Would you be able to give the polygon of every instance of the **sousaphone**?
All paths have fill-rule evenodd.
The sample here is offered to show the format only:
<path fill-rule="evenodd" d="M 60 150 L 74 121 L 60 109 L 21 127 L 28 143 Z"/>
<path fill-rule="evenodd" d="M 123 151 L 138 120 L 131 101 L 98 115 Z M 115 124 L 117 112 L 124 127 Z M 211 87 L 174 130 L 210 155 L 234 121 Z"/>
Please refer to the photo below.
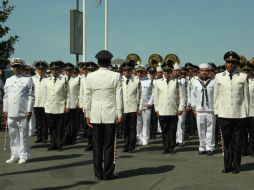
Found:
<path fill-rule="evenodd" d="M 168 62 L 170 60 L 175 64 L 180 64 L 180 60 L 178 56 L 174 54 L 167 54 L 164 59 L 164 62 Z"/>
<path fill-rule="evenodd" d="M 163 58 L 158 54 L 153 54 L 149 56 L 148 62 L 149 66 L 157 68 L 155 67 L 160 66 L 161 66 L 162 62 L 163 62 Z"/>
<path fill-rule="evenodd" d="M 136 65 L 141 65 L 141 58 L 136 54 L 132 53 L 128 55 L 126 59 L 128 62 L 131 62 L 135 64 Z"/>

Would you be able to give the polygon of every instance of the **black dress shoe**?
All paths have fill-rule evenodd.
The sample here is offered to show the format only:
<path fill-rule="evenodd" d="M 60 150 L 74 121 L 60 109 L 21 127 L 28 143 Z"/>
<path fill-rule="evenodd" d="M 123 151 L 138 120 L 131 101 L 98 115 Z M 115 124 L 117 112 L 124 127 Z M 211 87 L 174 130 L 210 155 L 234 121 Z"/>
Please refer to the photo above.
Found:
<path fill-rule="evenodd" d="M 234 167 L 232 170 L 233 175 L 234 174 L 238 174 L 240 172 L 240 168 L 238 167 Z"/>
<path fill-rule="evenodd" d="M 184 147 L 184 144 L 183 143 L 179 143 L 179 147 Z"/>
<path fill-rule="evenodd" d="M 134 149 L 129 149 L 129 153 L 134 153 Z"/>
<path fill-rule="evenodd" d="M 112 174 L 114 175 L 108 176 L 104 176 L 103 178 L 105 181 L 110 180 L 118 179 L 119 178 L 118 175 Z"/>
<path fill-rule="evenodd" d="M 35 141 L 35 143 L 39 143 L 44 142 L 40 139 L 38 139 Z"/>
<path fill-rule="evenodd" d="M 198 151 L 200 152 L 197 154 L 202 155 L 206 154 L 206 151 Z"/>
<path fill-rule="evenodd" d="M 163 154 L 167 154 L 171 152 L 167 149 L 163 149 L 165 150 L 161 153 Z"/>
<path fill-rule="evenodd" d="M 222 170 L 222 173 L 228 173 L 232 171 L 232 169 L 230 168 L 226 168 Z"/>
<path fill-rule="evenodd" d="M 124 148 L 122 152 L 128 152 L 130 150 L 128 148 Z"/>
<path fill-rule="evenodd" d="M 58 147 L 57 150 L 59 151 L 63 151 L 63 147 Z"/>
<path fill-rule="evenodd" d="M 96 176 L 96 179 L 99 180 L 103 180 L 103 177 L 101 176 Z"/>
<path fill-rule="evenodd" d="M 50 151 L 58 149 L 55 147 L 49 147 L 47 150 Z"/>
<path fill-rule="evenodd" d="M 93 150 L 93 146 L 88 146 L 86 149 L 86 151 L 90 151 Z"/>
<path fill-rule="evenodd" d="M 206 154 L 210 156 L 214 154 L 214 152 L 212 151 L 206 151 Z"/>

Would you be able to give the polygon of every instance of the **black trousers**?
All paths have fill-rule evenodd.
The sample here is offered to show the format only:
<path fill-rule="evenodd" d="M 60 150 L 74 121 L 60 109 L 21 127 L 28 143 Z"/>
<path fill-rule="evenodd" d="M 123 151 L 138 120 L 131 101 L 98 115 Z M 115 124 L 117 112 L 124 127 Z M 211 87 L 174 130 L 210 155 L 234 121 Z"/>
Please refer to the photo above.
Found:
<path fill-rule="evenodd" d="M 154 107 L 154 105 L 151 110 L 151 114 L 150 127 L 150 138 L 155 138 L 157 133 L 158 124 L 158 120 Z"/>
<path fill-rule="evenodd" d="M 125 146 L 124 144 L 124 149 L 134 150 L 136 145 L 137 127 L 136 129 L 137 123 L 137 113 L 135 112 L 131 112 L 133 113 L 124 113 L 123 116 L 122 122 L 122 126 L 124 130 L 124 140 Z"/>
<path fill-rule="evenodd" d="M 34 111 L 36 122 L 37 135 L 37 139 L 40 141 L 46 141 L 48 138 L 48 126 L 47 124 L 45 111 L 43 107 L 34 107 Z"/>
<path fill-rule="evenodd" d="M 77 108 L 73 109 L 69 109 L 69 112 L 65 113 L 65 117 L 64 121 L 65 125 L 64 134 L 65 142 L 67 143 L 71 143 L 76 142 L 77 135 L 78 129 L 79 131 L 80 119 L 80 110 Z"/>
<path fill-rule="evenodd" d="M 94 166 L 95 176 L 100 177 L 110 178 L 113 175 L 115 166 L 114 161 L 114 157 L 115 149 L 114 151 L 115 145 L 115 133 L 116 127 L 115 129 L 115 124 L 92 124 L 93 126 L 93 156 Z M 103 165 L 103 159 L 104 161 L 104 168 Z"/>
<path fill-rule="evenodd" d="M 176 132 L 177 128 L 178 116 L 159 116 L 159 121 L 161 126 L 162 134 L 163 146 L 164 150 L 166 150 L 173 151 L 176 145 Z"/>
<path fill-rule="evenodd" d="M 61 148 L 63 146 L 64 138 L 64 113 L 62 114 L 52 114 L 46 113 L 47 120 L 50 133 L 51 147 L 54 148 Z"/>
<path fill-rule="evenodd" d="M 220 129 L 221 127 L 223 137 L 224 145 L 224 168 L 226 169 L 230 169 L 233 167 L 240 167 L 241 161 L 241 139 L 242 127 L 247 119 L 243 118 L 245 119 L 218 118 L 218 122 Z"/>
<path fill-rule="evenodd" d="M 254 152 L 254 117 L 249 117 L 247 120 L 247 129 L 249 138 L 248 139 L 248 152 L 249 154 L 253 154 Z"/>
<path fill-rule="evenodd" d="M 87 131 L 87 148 L 92 148 L 93 146 L 93 132 L 92 128 L 89 128 L 88 126 Z"/>
<path fill-rule="evenodd" d="M 188 110 L 190 111 L 186 112 L 185 125 L 186 123 L 185 128 L 185 136 L 187 139 L 190 135 L 194 135 L 196 133 L 197 129 L 196 119 L 194 114 L 193 111 L 194 110 Z"/>

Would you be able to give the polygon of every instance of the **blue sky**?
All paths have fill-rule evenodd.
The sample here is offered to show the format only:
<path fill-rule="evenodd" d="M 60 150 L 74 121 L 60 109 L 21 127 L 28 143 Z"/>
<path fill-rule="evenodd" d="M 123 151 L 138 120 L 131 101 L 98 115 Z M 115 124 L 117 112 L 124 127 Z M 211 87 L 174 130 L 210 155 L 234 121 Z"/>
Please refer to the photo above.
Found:
<path fill-rule="evenodd" d="M 132 53 L 137 53 L 141 58 L 143 64 L 146 64 L 149 56 L 153 53 L 158 53 L 163 57 L 169 53 L 174 53 L 178 55 L 183 66 L 185 62 L 191 62 L 197 65 L 204 62 L 214 62 L 218 65 L 223 64 L 223 56 L 226 51 L 233 50 L 245 56 L 249 59 L 254 56 L 254 0 L 109 0 L 109 49 L 113 54 L 115 58 L 126 58 L 127 54 Z M 15 6 L 15 10 L 8 20 L 7 25 L 12 29 L 11 33 L 20 36 L 20 41 L 15 45 L 16 51 L 12 57 L 21 57 L 31 64 L 35 60 L 45 60 L 49 62 L 60 59 L 64 61 L 75 63 L 75 55 L 70 54 L 69 41 L 69 13 L 70 9 L 74 9 L 76 5 L 76 0 L 10 0 L 10 3 Z M 104 0 L 99 8 L 96 7 L 96 0 L 87 0 L 87 59 L 95 61 L 94 55 L 100 50 L 104 48 Z M 80 0 L 80 7 L 82 7 L 82 0 Z"/>

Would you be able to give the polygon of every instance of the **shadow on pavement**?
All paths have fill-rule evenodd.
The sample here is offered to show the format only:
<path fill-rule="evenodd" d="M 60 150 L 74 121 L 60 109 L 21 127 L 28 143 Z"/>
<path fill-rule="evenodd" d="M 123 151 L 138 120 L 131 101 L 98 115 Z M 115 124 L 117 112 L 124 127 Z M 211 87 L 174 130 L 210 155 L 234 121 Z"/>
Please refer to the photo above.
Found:
<path fill-rule="evenodd" d="M 117 158 L 131 158 L 135 156 L 127 155 L 122 155 Z"/>
<path fill-rule="evenodd" d="M 42 144 L 36 144 L 31 146 L 31 149 L 42 148 L 48 148 L 50 146 L 49 143 L 46 143 Z"/>
<path fill-rule="evenodd" d="M 14 172 L 4 173 L 0 174 L 0 176 L 17 175 L 17 174 L 32 173 L 43 172 L 45 171 L 61 169 L 68 168 L 76 167 L 86 165 L 93 164 L 93 160 L 86 160 L 88 161 L 83 161 L 77 162 L 66 164 L 56 166 L 52 166 L 48 167 L 35 169 L 29 170 L 20 171 Z"/>
<path fill-rule="evenodd" d="M 63 150 L 67 150 L 78 149 L 85 149 L 86 145 L 67 145 L 69 146 L 65 146 L 64 145 Z"/>
<path fill-rule="evenodd" d="M 197 151 L 198 153 L 198 148 L 196 147 L 177 147 L 177 149 L 175 149 L 175 153 L 179 152 L 192 151 Z"/>
<path fill-rule="evenodd" d="M 254 170 L 254 163 L 248 163 L 241 165 L 240 171 L 241 170 L 242 171 L 249 171 Z"/>
<path fill-rule="evenodd" d="M 58 160 L 67 159 L 76 158 L 82 156 L 82 154 L 72 154 L 70 155 L 61 155 L 49 156 L 34 158 L 30 159 L 29 162 L 36 162 L 49 161 Z"/>
<path fill-rule="evenodd" d="M 118 172 L 119 178 L 125 178 L 137 176 L 144 175 L 149 175 L 165 173 L 170 171 L 174 169 L 175 167 L 176 166 L 168 165 L 162 165 L 164 166 L 154 167 L 149 167 L 133 169 L 119 172 L 119 174 Z"/>
<path fill-rule="evenodd" d="M 163 149 L 162 145 L 158 146 L 160 145 L 156 146 L 150 146 L 146 147 L 138 146 L 141 147 L 139 151 L 136 152 L 140 152 L 155 151 L 162 151 Z"/>
<path fill-rule="evenodd" d="M 80 181 L 76 183 L 75 184 L 63 186 L 54 187 L 38 188 L 32 190 L 58 190 L 67 189 L 79 186 L 88 185 L 92 185 L 98 183 L 94 181 Z"/>

